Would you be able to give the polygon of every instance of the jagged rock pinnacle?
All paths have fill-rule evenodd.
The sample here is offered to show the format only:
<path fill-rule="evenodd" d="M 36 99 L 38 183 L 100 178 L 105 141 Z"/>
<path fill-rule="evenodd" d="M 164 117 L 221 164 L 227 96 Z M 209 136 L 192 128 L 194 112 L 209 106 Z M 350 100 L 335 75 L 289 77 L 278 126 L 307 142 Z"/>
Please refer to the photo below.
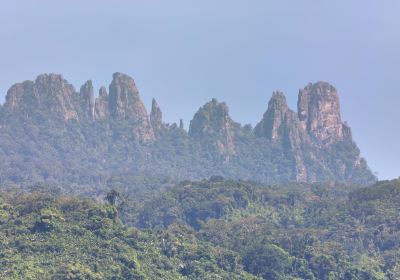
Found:
<path fill-rule="evenodd" d="M 336 141 L 344 139 L 345 134 L 349 134 L 347 130 L 344 134 L 344 128 L 341 119 L 340 106 L 339 97 L 335 88 L 326 82 L 318 82 L 316 83 L 307 85 L 304 89 L 299 91 L 298 108 L 298 115 L 302 126 L 312 138 L 323 144 L 330 144 Z"/>
<path fill-rule="evenodd" d="M 21 111 L 27 114 L 36 111 L 47 112 L 54 117 L 62 119 L 66 121 L 72 119 L 78 120 L 78 114 L 74 105 L 74 100 L 75 90 L 61 75 L 55 74 L 43 74 L 38 76 L 35 82 L 28 81 L 12 86 L 8 92 L 6 98 L 6 102 L 4 106 L 6 110 L 15 111 Z"/>
<path fill-rule="evenodd" d="M 271 99 L 268 104 L 268 108 L 264 115 L 262 120 L 257 125 L 255 129 L 255 134 L 260 137 L 265 137 L 275 142 L 281 142 L 287 152 L 287 156 L 293 159 L 294 179 L 297 181 L 307 181 L 307 171 L 303 159 L 301 151 L 301 146 L 304 136 L 302 132 L 299 128 L 298 118 L 296 113 L 289 109 L 285 96 L 282 92 L 276 91 L 273 94 Z"/>
<path fill-rule="evenodd" d="M 154 139 L 154 134 L 147 111 L 143 103 L 140 99 L 138 90 L 133 79 L 127 75 L 118 72 L 113 75 L 113 80 L 109 88 L 109 110 L 112 117 L 116 119 L 127 119 L 135 123 L 134 135 L 137 140 L 145 142 Z"/>
<path fill-rule="evenodd" d="M 95 118 L 98 119 L 105 119 L 109 117 L 109 107 L 108 96 L 106 88 L 103 85 L 99 90 L 99 95 L 96 99 L 95 104 Z"/>
<path fill-rule="evenodd" d="M 162 118 L 162 112 L 158 104 L 154 98 L 152 100 L 152 107 L 150 115 L 150 121 L 153 128 L 153 130 L 158 131 L 163 127 Z"/>
<path fill-rule="evenodd" d="M 220 153 L 227 155 L 235 153 L 235 149 L 233 127 L 233 122 L 229 115 L 229 109 L 225 103 L 220 103 L 214 98 L 199 109 L 190 123 L 189 132 L 189 136 L 200 141 L 207 142 L 212 142 L 217 148 Z"/>
<path fill-rule="evenodd" d="M 79 102 L 84 116 L 90 119 L 94 119 L 95 115 L 95 105 L 93 88 L 92 81 L 90 80 L 85 83 L 85 84 L 81 86 L 79 96 Z"/>
<path fill-rule="evenodd" d="M 285 95 L 281 92 L 278 91 L 273 93 L 272 97 L 268 105 L 268 109 L 264 115 L 262 121 L 255 127 L 255 131 L 256 135 L 261 136 L 267 137 L 271 140 L 276 140 L 282 137 L 284 131 L 284 127 L 283 125 L 287 116 L 287 112 L 289 111 Z"/>

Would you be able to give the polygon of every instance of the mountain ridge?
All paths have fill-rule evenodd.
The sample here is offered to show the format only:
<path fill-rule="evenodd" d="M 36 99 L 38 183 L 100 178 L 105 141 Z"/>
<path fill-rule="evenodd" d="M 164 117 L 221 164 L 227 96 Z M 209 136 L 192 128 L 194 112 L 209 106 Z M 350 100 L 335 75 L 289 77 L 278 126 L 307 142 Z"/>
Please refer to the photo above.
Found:
<path fill-rule="evenodd" d="M 352 138 L 350 127 L 341 120 L 339 95 L 333 86 L 325 82 L 310 83 L 299 92 L 297 113 L 290 109 L 282 92 L 274 92 L 264 115 L 255 128 L 235 122 L 230 116 L 228 106 L 214 98 L 199 109 L 194 116 L 187 131 L 183 127 L 183 122 L 170 124 L 163 122 L 161 109 L 154 98 L 150 114 L 142 101 L 133 78 L 125 74 L 116 72 L 108 89 L 101 87 L 95 98 L 92 80 L 87 81 L 78 91 L 59 74 L 40 74 L 35 81 L 27 81 L 15 84 L 8 90 L 5 103 L 1 107 L 0 123 L 3 136 L 8 135 L 11 139 L 16 137 L 12 125 L 22 129 L 20 138 L 24 139 L 35 130 L 38 135 L 49 128 L 44 127 L 42 121 L 50 122 L 52 126 L 59 126 L 63 134 L 70 134 L 62 140 L 69 142 L 81 141 L 81 147 L 60 147 L 57 137 L 51 136 L 41 140 L 49 144 L 52 155 L 48 157 L 64 166 L 66 154 L 60 154 L 60 150 L 72 150 L 77 153 L 88 153 L 94 169 L 99 161 L 102 166 L 100 157 L 108 157 L 115 161 L 112 168 L 121 169 L 115 164 L 122 159 L 116 155 L 128 148 L 128 155 L 122 156 L 130 158 L 124 168 L 129 174 L 162 173 L 159 165 L 172 165 L 169 169 L 163 166 L 164 175 L 173 177 L 178 173 L 180 179 L 194 179 L 214 175 L 268 182 L 290 181 L 311 182 L 329 180 L 349 181 L 366 184 L 376 181 Z M 92 155 L 82 147 L 97 141 L 92 139 L 96 135 L 102 143 L 94 143 Z M 101 146 L 104 153 L 115 153 L 115 155 L 98 155 L 96 150 Z M 12 147 L 16 154 L 26 155 L 17 147 Z M 64 131 L 70 126 L 74 126 L 75 131 Z M 343 155 L 338 155 L 337 150 L 342 150 Z M 2 175 L 7 182 L 9 175 Z M 30 128 L 22 128 L 27 122 Z M 117 143 L 120 147 L 112 151 Z M 135 159 L 136 168 L 131 166 Z M 165 151 L 160 154 L 160 149 Z"/>

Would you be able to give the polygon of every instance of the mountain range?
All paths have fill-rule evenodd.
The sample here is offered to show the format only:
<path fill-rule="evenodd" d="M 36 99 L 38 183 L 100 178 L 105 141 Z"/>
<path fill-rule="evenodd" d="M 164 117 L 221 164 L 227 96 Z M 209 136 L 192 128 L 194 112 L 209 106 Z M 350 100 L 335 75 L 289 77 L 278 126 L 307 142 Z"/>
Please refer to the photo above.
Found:
<path fill-rule="evenodd" d="M 213 99 L 198 110 L 190 122 L 189 131 L 185 130 L 183 122 L 170 124 L 163 121 L 161 109 L 154 98 L 150 114 L 141 100 L 134 80 L 126 74 L 115 73 L 108 89 L 101 87 L 96 98 L 92 82 L 88 81 L 77 90 L 59 74 L 41 74 L 33 81 L 25 81 L 14 85 L 8 90 L 5 103 L 0 107 L 0 184 L 44 182 L 57 184 L 103 186 L 119 183 L 124 184 L 149 180 L 172 180 L 201 179 L 216 175 L 232 179 L 250 180 L 265 183 L 340 181 L 366 185 L 377 181 L 353 139 L 350 127 L 342 120 L 338 92 L 333 86 L 325 82 L 310 83 L 299 92 L 297 112 L 290 109 L 282 92 L 274 92 L 262 117 L 255 127 L 240 124 L 232 119 L 227 104 Z"/>

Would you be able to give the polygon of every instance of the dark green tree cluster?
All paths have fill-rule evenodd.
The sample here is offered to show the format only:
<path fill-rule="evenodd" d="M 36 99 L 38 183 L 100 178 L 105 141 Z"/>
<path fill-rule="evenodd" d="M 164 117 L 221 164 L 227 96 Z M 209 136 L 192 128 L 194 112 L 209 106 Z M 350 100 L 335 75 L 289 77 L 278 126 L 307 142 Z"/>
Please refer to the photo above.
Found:
<path fill-rule="evenodd" d="M 152 199 L 136 210 L 138 214 L 130 222 L 141 228 L 164 229 L 179 224 L 189 226 L 195 230 L 198 239 L 230 250 L 240 255 L 239 261 L 246 271 L 264 279 L 343 279 L 357 279 L 392 280 L 400 278 L 400 220 L 398 214 L 400 210 L 400 180 L 381 182 L 376 185 L 366 188 L 337 183 L 315 184 L 291 184 L 283 186 L 267 186 L 244 182 L 226 181 L 220 178 L 215 178 L 208 181 L 184 182 Z"/>
<path fill-rule="evenodd" d="M 176 225 L 164 231 L 150 232 L 124 226 L 119 219 L 119 213 L 115 205 L 115 193 L 107 194 L 107 203 L 95 203 L 88 200 L 64 196 L 55 196 L 38 192 L 26 193 L 0 192 L 0 279 L 10 280 L 19 279 L 69 279 L 73 280 L 84 279 L 136 279 L 140 280 L 151 279 L 243 279 L 254 280 L 258 278 L 244 271 L 239 262 L 239 255 L 232 251 L 197 240 L 193 231 L 188 227 Z"/>

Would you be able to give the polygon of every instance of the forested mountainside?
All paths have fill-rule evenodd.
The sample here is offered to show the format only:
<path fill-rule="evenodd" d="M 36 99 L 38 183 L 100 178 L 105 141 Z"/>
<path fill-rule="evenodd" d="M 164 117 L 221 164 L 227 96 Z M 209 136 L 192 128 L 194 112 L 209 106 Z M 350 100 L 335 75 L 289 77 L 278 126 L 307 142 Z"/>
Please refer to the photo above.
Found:
<path fill-rule="evenodd" d="M 208 180 L 183 182 L 158 193 L 127 198 L 123 194 L 113 190 L 106 195 L 103 203 L 54 193 L 54 188 L 37 187 L 29 193 L 23 193 L 17 188 L 0 192 L 0 268 L 0 279 L 228 279 L 239 279 L 298 280 L 303 279 L 328 280 L 332 279 L 347 280 L 394 280 L 400 278 L 400 180 L 380 182 L 373 186 L 364 188 L 342 183 L 316 184 L 301 183 L 282 185 L 265 185 L 240 181 L 228 181 L 216 176 Z"/>
<path fill-rule="evenodd" d="M 191 120 L 189 130 L 185 130 L 181 121 L 179 125 L 163 123 L 161 108 L 154 99 L 150 115 L 141 100 L 133 79 L 124 74 L 114 73 L 108 92 L 104 86 L 100 88 L 99 95 L 95 98 L 92 82 L 88 81 L 77 91 L 61 75 L 51 74 L 39 75 L 36 80 L 16 84 L 8 90 L 5 102 L 0 111 L 0 183 L 31 184 L 35 182 L 65 186 L 84 185 L 97 189 L 108 185 L 142 183 L 146 180 L 171 181 L 208 178 L 214 174 L 233 179 L 251 180 L 266 183 L 331 181 L 351 182 L 366 185 L 376 181 L 353 140 L 350 128 L 341 120 L 339 98 L 335 88 L 324 82 L 310 84 L 300 91 L 297 112 L 290 110 L 282 93 L 276 91 L 269 102 L 267 110 L 255 128 L 237 123 L 231 119 L 227 105 L 214 99 L 201 107 Z"/>

